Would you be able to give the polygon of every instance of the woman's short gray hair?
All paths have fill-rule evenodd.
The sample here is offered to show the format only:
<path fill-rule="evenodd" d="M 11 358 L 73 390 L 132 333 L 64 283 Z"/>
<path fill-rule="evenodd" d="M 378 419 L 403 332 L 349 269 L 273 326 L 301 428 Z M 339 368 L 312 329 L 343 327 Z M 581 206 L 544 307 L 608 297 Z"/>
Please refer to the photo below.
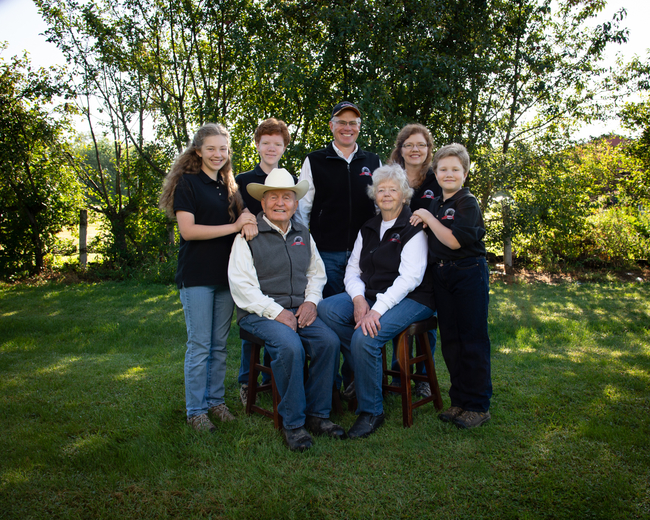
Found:
<path fill-rule="evenodd" d="M 367 191 L 368 195 L 372 200 L 376 200 L 376 192 L 379 185 L 384 182 L 391 181 L 395 183 L 398 187 L 406 201 L 406 205 L 410 204 L 414 191 L 409 185 L 407 176 L 405 170 L 398 164 L 388 164 L 380 167 L 374 171 L 372 175 L 373 181 L 372 185 L 367 187 Z"/>

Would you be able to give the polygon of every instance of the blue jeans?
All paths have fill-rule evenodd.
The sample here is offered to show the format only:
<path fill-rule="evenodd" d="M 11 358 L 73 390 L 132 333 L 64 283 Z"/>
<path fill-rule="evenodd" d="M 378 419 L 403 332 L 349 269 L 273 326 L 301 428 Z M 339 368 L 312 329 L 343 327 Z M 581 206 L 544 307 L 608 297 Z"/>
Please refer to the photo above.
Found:
<path fill-rule="evenodd" d="M 347 292 L 322 300 L 318 307 L 319 316 L 339 337 L 341 344 L 341 351 L 350 364 L 354 372 L 355 387 L 358 404 L 357 413 L 365 412 L 375 415 L 383 414 L 382 378 L 383 374 L 381 348 L 413 322 L 427 319 L 433 315 L 433 311 L 428 307 L 408 298 L 404 299 L 380 317 L 380 332 L 374 337 L 364 336 L 361 328 L 354 330 L 354 305 Z M 368 303 L 372 308 L 374 301 L 367 299 Z"/>
<path fill-rule="evenodd" d="M 286 429 L 293 429 L 303 426 L 307 415 L 324 418 L 328 418 L 331 410 L 332 384 L 336 363 L 339 358 L 339 340 L 335 333 L 331 330 L 318 318 L 309 327 L 299 328 L 297 333 L 283 323 L 253 314 L 249 314 L 240 320 L 240 327 L 265 341 L 265 348 L 271 356 L 271 366 L 281 400 L 278 409 Z M 303 374 L 306 352 L 311 358 L 306 383 Z M 286 309 L 294 313 L 298 309 Z"/>
<path fill-rule="evenodd" d="M 242 340 L 241 345 L 241 352 L 240 367 L 238 381 L 241 384 L 248 384 L 250 368 L 250 360 L 252 344 L 246 340 Z M 266 366 L 270 366 L 270 357 L 265 348 L 263 359 L 263 364 Z M 267 384 L 270 380 L 270 375 L 263 371 L 262 376 L 262 384 Z"/>
<path fill-rule="evenodd" d="M 323 290 L 323 298 L 325 298 L 345 292 L 344 277 L 348 261 L 352 251 L 320 251 L 320 255 L 325 266 L 327 278 L 327 282 Z M 336 377 L 334 383 L 335 388 L 340 388 L 342 382 L 345 389 L 350 382 L 352 377 L 352 370 L 344 356 L 343 364 L 339 373 L 338 364 L 337 366 Z"/>
<path fill-rule="evenodd" d="M 324 263 L 327 277 L 327 282 L 323 290 L 323 298 L 339 294 L 345 291 L 344 278 L 348 260 L 352 251 L 320 251 L 320 255 Z"/>
<path fill-rule="evenodd" d="M 181 287 L 180 295 L 185 317 L 188 339 L 184 365 L 187 418 L 206 413 L 209 408 L 224 403 L 225 389 L 224 385 L 226 370 L 226 345 L 234 308 L 234 304 L 228 287 L 222 286 Z"/>
<path fill-rule="evenodd" d="M 441 350 L 450 375 L 451 386 L 449 392 L 452 406 L 457 406 L 465 410 L 480 412 L 488 411 L 492 394 L 490 355 L 490 342 L 488 334 L 489 272 L 485 257 L 471 257 L 434 266 L 434 295 L 437 306 L 441 339 Z"/>

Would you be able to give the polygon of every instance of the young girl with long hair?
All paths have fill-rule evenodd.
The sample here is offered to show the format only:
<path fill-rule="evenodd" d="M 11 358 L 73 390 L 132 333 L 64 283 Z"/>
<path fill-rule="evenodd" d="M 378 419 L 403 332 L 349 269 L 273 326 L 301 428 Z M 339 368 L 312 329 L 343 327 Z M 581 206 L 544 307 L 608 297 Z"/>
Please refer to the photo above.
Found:
<path fill-rule="evenodd" d="M 184 366 L 187 421 L 195 430 L 213 432 L 215 427 L 208 417 L 208 412 L 222 421 L 234 420 L 225 403 L 226 343 L 235 306 L 229 290 L 227 275 L 228 259 L 235 234 L 241 231 L 249 238 L 257 234 L 256 217 L 246 210 L 232 172 L 229 132 L 220 124 L 206 124 L 197 131 L 192 140 L 176 160 L 165 180 L 159 206 L 171 217 L 176 217 L 181 237 L 176 278 L 185 317 L 188 339 Z"/>

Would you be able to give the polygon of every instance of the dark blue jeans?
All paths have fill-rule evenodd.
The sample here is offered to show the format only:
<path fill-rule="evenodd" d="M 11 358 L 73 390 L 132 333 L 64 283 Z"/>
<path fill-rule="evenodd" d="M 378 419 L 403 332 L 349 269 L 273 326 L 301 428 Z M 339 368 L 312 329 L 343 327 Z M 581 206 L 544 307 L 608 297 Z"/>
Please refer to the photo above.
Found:
<path fill-rule="evenodd" d="M 365 336 L 361 328 L 355 330 L 354 305 L 348 293 L 342 293 L 321 301 L 318 307 L 319 317 L 336 333 L 340 340 L 340 351 L 354 371 L 356 392 L 358 404 L 357 413 L 367 412 L 377 416 L 383 413 L 382 379 L 383 373 L 381 349 L 386 343 L 413 322 L 429 318 L 434 314 L 431 309 L 413 300 L 406 298 L 384 313 L 379 320 L 381 328 L 375 337 Z M 375 302 L 367 299 L 371 308 Z"/>
<path fill-rule="evenodd" d="M 344 278 L 348 260 L 351 253 L 350 251 L 321 251 L 320 255 L 325 267 L 327 278 L 327 282 L 323 290 L 323 298 L 339 294 L 345 291 Z"/>
<path fill-rule="evenodd" d="M 450 374 L 451 387 L 449 393 L 452 405 L 470 411 L 484 412 L 488 411 L 492 394 L 490 355 L 490 342 L 488 334 L 489 272 L 485 257 L 472 257 L 434 265 L 434 294 L 438 315 L 442 354 Z"/>
<path fill-rule="evenodd" d="M 348 260 L 352 251 L 320 251 L 320 255 L 326 270 L 327 282 L 323 290 L 323 298 L 325 298 L 345 292 L 344 278 Z M 343 389 L 347 388 L 351 380 L 352 372 L 348 362 L 344 357 L 342 365 L 339 372 L 338 364 L 334 385 L 336 388 L 340 388 L 343 382 Z"/>
<path fill-rule="evenodd" d="M 331 384 L 339 358 L 339 340 L 335 333 L 318 318 L 309 326 L 300 329 L 296 332 L 283 323 L 253 314 L 241 318 L 240 327 L 265 341 L 265 347 L 272 359 L 271 364 L 277 388 L 281 399 L 278 410 L 283 419 L 285 428 L 292 429 L 303 426 L 307 415 L 328 419 L 331 409 L 332 389 Z M 309 364 L 307 381 L 304 380 L 304 366 L 306 353 L 312 358 Z M 293 313 L 298 309 L 286 309 Z"/>

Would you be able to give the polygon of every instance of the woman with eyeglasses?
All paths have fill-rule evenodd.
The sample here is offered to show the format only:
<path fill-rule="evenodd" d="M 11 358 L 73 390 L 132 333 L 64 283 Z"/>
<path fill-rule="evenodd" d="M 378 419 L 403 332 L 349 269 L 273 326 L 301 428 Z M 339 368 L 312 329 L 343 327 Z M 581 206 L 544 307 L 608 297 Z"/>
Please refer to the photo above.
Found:
<path fill-rule="evenodd" d="M 433 153 L 433 141 L 430 133 L 427 128 L 420 124 L 409 124 L 402 128 L 398 134 L 388 164 L 399 164 L 406 172 L 409 185 L 414 191 L 409 206 L 412 212 L 422 208 L 427 209 L 434 198 L 442 194 L 442 190 L 437 181 L 433 170 L 431 166 Z M 415 387 L 415 394 L 419 397 L 427 397 L 431 395 L 429 383 L 418 380 Z M 428 333 L 432 356 L 435 350 L 436 342 L 436 331 L 434 330 Z M 424 363 L 417 363 L 416 370 L 418 374 L 425 374 L 425 369 Z M 395 371 L 398 367 L 396 352 L 394 347 L 392 361 L 392 367 Z M 393 378 L 393 383 L 399 384 L 399 378 Z M 394 346 L 398 343 L 394 341 Z"/>
<path fill-rule="evenodd" d="M 409 124 L 402 128 L 398 134 L 389 162 L 399 164 L 406 172 L 409 184 L 414 191 L 410 206 L 412 211 L 422 208 L 427 208 L 433 199 L 442 193 L 431 166 L 433 151 L 433 143 L 431 135 L 427 128 L 419 124 Z"/>

